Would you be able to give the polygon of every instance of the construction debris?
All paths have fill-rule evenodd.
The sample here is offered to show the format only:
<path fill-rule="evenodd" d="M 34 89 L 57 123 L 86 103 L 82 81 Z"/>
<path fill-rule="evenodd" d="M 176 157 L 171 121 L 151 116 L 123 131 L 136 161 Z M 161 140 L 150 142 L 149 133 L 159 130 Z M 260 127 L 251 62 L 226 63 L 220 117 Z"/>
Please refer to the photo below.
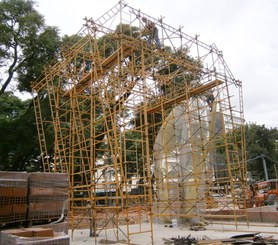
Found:
<path fill-rule="evenodd" d="M 203 226 L 191 226 L 190 225 L 189 230 L 196 231 L 203 231 L 207 229 Z"/>
<path fill-rule="evenodd" d="M 115 240 L 101 239 L 101 240 L 97 242 L 100 244 L 128 244 L 133 245 L 137 245 L 139 244 L 129 243 L 125 240 L 124 239 L 122 240 L 117 240 L 113 241 Z"/>
<path fill-rule="evenodd" d="M 117 244 L 117 241 L 114 241 L 105 239 L 101 239 L 101 240 L 97 242 L 100 244 Z"/>
<path fill-rule="evenodd" d="M 168 244 L 181 245 L 185 245 L 198 244 L 198 240 L 196 238 L 192 237 L 191 238 L 191 234 L 186 237 L 182 237 L 178 236 L 176 239 L 175 237 L 168 239 L 163 238 L 164 242 L 164 244 Z"/>
<path fill-rule="evenodd" d="M 266 236 L 256 235 L 256 237 L 255 235 L 253 239 L 254 243 L 255 244 L 278 244 L 278 239 L 274 239 L 273 236 Z"/>
<path fill-rule="evenodd" d="M 200 240 L 191 236 L 191 234 L 186 237 L 182 237 L 178 236 L 177 238 L 172 237 L 174 238 L 166 239 L 168 238 L 163 238 L 164 244 L 184 245 L 199 244 L 215 244 L 213 245 L 220 244 L 252 244 L 256 245 L 273 244 L 277 245 L 278 244 L 278 240 L 273 238 L 273 236 L 262 236 L 257 233 L 249 233 L 247 234 L 243 234 L 231 236 L 230 238 L 212 239 L 208 239 L 210 238 L 206 236 L 202 237 L 205 239 Z"/>

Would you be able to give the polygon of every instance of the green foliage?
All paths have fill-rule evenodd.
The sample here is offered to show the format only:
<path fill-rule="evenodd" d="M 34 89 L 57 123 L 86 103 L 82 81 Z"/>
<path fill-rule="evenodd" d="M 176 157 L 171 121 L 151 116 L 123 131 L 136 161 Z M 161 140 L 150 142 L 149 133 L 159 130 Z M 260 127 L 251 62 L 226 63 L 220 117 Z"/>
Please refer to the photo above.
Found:
<path fill-rule="evenodd" d="M 122 157 L 124 160 L 125 166 L 124 170 L 128 172 L 128 177 L 131 177 L 131 175 L 142 174 L 143 169 L 142 168 L 143 164 L 142 163 L 142 152 L 140 151 L 142 148 L 142 144 L 141 135 L 137 132 L 131 131 L 127 131 L 123 136 L 125 139 L 125 141 L 120 141 L 125 143 L 126 144 L 121 146 L 121 149 L 125 149 L 122 152 L 123 156 Z M 138 167 L 139 165 L 139 173 L 136 172 Z"/>
<path fill-rule="evenodd" d="M 12 95 L 8 93 L 4 93 L 0 98 L 1 102 L 0 113 L 0 170 L 11 170 L 16 171 L 31 170 L 39 170 L 36 158 L 39 154 L 38 140 L 37 137 L 36 127 L 33 109 L 29 105 L 31 101 L 22 101 Z"/>
<path fill-rule="evenodd" d="M 202 65 L 201 65 L 199 61 L 188 55 L 188 50 L 184 48 L 177 49 L 174 53 L 168 46 L 168 52 L 172 53 L 174 58 L 182 60 L 186 63 L 187 63 L 190 68 L 190 69 L 182 67 L 174 63 L 173 63 L 169 65 L 165 65 L 162 69 L 158 70 L 158 74 L 163 75 L 168 75 L 175 74 L 173 78 L 171 83 L 166 85 L 163 85 L 161 89 L 162 93 L 165 94 L 169 93 L 171 91 L 178 91 L 185 86 L 190 84 L 193 80 L 198 80 L 200 77 L 199 73 L 201 70 Z M 193 69 L 196 71 L 192 73 L 188 70 Z"/>
<path fill-rule="evenodd" d="M 37 129 L 32 100 L 22 101 L 10 93 L 4 93 L 0 98 L 0 170 L 11 171 L 42 171 L 42 166 Z M 53 155 L 54 147 L 54 130 L 51 124 L 44 129 L 47 145 L 48 153 L 51 159 Z M 41 98 L 41 106 L 42 116 L 47 120 L 51 120 L 48 97 Z"/>
<path fill-rule="evenodd" d="M 120 24 L 116 27 L 115 31 L 116 33 L 123 34 L 127 36 L 131 36 L 131 37 L 135 38 L 139 37 L 140 32 L 138 31 L 141 30 L 137 27 L 126 24 Z"/>
<path fill-rule="evenodd" d="M 254 123 L 250 123 L 245 125 L 246 148 L 247 162 L 247 170 L 251 172 L 252 176 L 257 180 L 263 180 L 265 177 L 263 166 L 263 160 L 261 156 L 265 157 L 268 173 L 269 178 L 277 178 L 276 173 L 275 167 L 278 168 L 277 162 L 278 158 L 278 133 L 277 128 L 266 128 L 265 125 L 258 125 Z M 236 146 L 240 153 L 243 151 L 242 146 L 241 133 L 239 130 L 234 132 L 229 132 L 226 136 L 227 142 L 227 146 L 224 145 L 223 139 L 220 139 L 216 142 L 218 157 L 222 157 L 222 159 L 225 159 L 225 147 L 227 147 L 229 151 L 234 152 Z"/>
<path fill-rule="evenodd" d="M 256 158 L 264 154 L 267 158 L 265 158 L 268 171 L 269 178 L 276 178 L 275 173 L 275 163 L 277 168 L 278 152 L 278 132 L 277 128 L 266 128 L 265 125 L 259 125 L 252 123 L 251 124 L 247 124 L 245 128 L 246 134 L 247 159 L 251 159 L 255 158 L 257 159 L 252 160 L 248 161 L 248 170 L 251 171 L 252 175 L 259 180 L 264 179 L 264 173 L 262 161 L 262 158 Z M 272 159 L 277 162 L 270 161 Z"/>
<path fill-rule="evenodd" d="M 23 115 L 26 111 L 26 107 L 29 105 L 29 101 L 22 101 L 11 93 L 12 92 L 6 92 L 8 93 L 4 93 L 0 98 L 0 120 L 4 120 L 8 121 L 16 119 Z"/>
<path fill-rule="evenodd" d="M 1 30 L 0 41 L 0 72 L 5 75 L 2 79 L 2 86 L 0 89 L 0 170 L 27 171 L 36 171 L 40 170 L 41 165 L 39 157 L 40 153 L 38 142 L 37 131 L 33 105 L 31 100 L 22 101 L 10 92 L 5 92 L 11 84 L 15 85 L 19 91 L 31 91 L 30 83 L 36 80 L 42 74 L 45 65 L 50 64 L 56 56 L 60 42 L 60 38 L 56 27 L 46 26 L 42 15 L 37 12 L 34 7 L 34 2 L 30 0 L 2 0 L 0 3 L 0 26 Z M 44 105 L 48 102 L 46 96 L 42 103 L 42 115 L 49 118 L 50 113 L 48 107 Z M 53 129 L 46 127 L 45 132 L 49 142 L 53 142 Z M 53 150 L 53 143 L 48 148 Z"/>
<path fill-rule="evenodd" d="M 58 50 L 58 47 L 60 43 L 60 39 L 58 35 L 58 29 L 54 27 L 46 27 L 44 31 L 38 35 L 37 39 L 33 42 L 27 47 L 23 50 L 23 54 L 24 58 L 18 67 L 17 73 L 18 77 L 18 82 L 19 82 L 17 87 L 20 91 L 24 91 L 31 92 L 31 82 L 33 82 L 43 73 L 44 67 L 54 61 Z"/>
<path fill-rule="evenodd" d="M 4 93 L 12 81 L 17 82 L 17 88 L 21 91 L 31 92 L 30 83 L 39 77 L 43 70 L 43 67 L 47 64 L 55 57 L 55 53 L 60 42 L 58 34 L 58 29 L 55 27 L 48 27 L 45 25 L 43 16 L 36 11 L 34 7 L 34 2 L 30 0 L 2 0 L 0 3 L 0 27 L 1 31 L 0 40 L 0 68 L 2 73 L 6 73 L 7 75 L 4 79 L 2 87 L 0 89 L 0 96 Z"/>

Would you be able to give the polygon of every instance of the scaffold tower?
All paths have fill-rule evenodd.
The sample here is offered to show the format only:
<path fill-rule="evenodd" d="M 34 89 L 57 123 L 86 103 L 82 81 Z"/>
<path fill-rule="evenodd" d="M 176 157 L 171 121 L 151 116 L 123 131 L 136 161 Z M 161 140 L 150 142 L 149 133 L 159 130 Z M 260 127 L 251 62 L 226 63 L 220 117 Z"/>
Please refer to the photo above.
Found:
<path fill-rule="evenodd" d="M 69 174 L 69 219 L 72 231 L 81 226 L 90 227 L 92 233 L 97 234 L 108 229 L 115 229 L 116 240 L 124 239 L 130 244 L 136 236 L 144 234 L 146 238 L 146 244 L 153 244 L 153 222 L 170 223 L 174 218 L 179 224 L 190 221 L 201 222 L 205 220 L 234 220 L 235 224 L 240 220 L 246 220 L 246 165 L 242 87 L 241 81 L 235 79 L 224 60 L 222 53 L 215 45 L 208 45 L 200 41 L 197 36 L 193 37 L 183 32 L 181 28 L 174 28 L 164 22 L 164 18 L 154 18 L 121 1 L 98 19 L 85 18 L 82 29 L 62 47 L 55 61 L 46 68 L 44 73 L 32 86 L 43 170 L 47 172 L 65 172 Z M 152 23 L 158 37 L 146 32 L 146 22 L 143 18 Z"/>

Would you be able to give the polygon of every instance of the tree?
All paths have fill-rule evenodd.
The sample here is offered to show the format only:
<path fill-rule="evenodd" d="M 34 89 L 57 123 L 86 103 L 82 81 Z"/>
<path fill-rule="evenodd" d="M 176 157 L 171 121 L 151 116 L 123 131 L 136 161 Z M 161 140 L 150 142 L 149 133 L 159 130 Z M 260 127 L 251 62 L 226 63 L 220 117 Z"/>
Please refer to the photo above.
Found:
<path fill-rule="evenodd" d="M 277 128 L 266 128 L 265 125 L 258 125 L 254 123 L 245 125 L 246 135 L 246 141 L 247 159 L 251 160 L 248 162 L 248 169 L 252 174 L 254 176 L 259 180 L 264 179 L 264 172 L 262 160 L 259 156 L 264 155 L 265 157 L 267 168 L 268 168 L 269 178 L 276 178 L 274 168 L 275 162 L 271 161 L 271 159 L 275 161 L 278 159 L 278 132 Z"/>
<path fill-rule="evenodd" d="M 235 145 L 230 140 L 235 141 L 239 150 L 246 150 L 247 160 L 247 169 L 257 181 L 262 180 L 265 178 L 263 163 L 263 157 L 266 162 L 268 173 L 268 178 L 277 178 L 276 174 L 278 154 L 278 132 L 277 128 L 266 128 L 265 125 L 258 125 L 255 123 L 250 123 L 245 125 L 246 149 L 242 149 L 241 131 L 235 130 L 235 138 L 230 134 L 234 132 L 227 132 L 228 146 L 230 151 L 235 151 Z M 221 159 L 225 159 L 225 149 L 223 140 L 217 140 L 217 157 Z"/>
<path fill-rule="evenodd" d="M 54 58 L 60 44 L 60 40 L 57 27 L 46 26 L 42 15 L 37 12 L 34 7 L 34 2 L 30 0 L 2 0 L 0 3 L 0 27 L 1 31 L 0 40 L 0 69 L 2 76 L 2 78 L 0 90 L 0 97 L 4 93 L 11 84 L 15 84 L 18 90 L 30 92 L 31 88 L 30 84 L 38 78 L 42 72 L 45 65 L 50 63 Z M 4 78 L 2 75 L 6 74 Z"/>
<path fill-rule="evenodd" d="M 4 93 L 0 98 L 0 170 L 10 171 L 39 170 L 36 163 L 39 152 L 38 142 L 36 130 L 36 126 L 34 117 L 33 108 L 29 107 L 30 100 L 22 101 L 10 93 Z"/>
<path fill-rule="evenodd" d="M 42 15 L 37 12 L 34 7 L 36 3 L 31 0 L 2 0 L 0 3 L 0 26 L 1 30 L 0 41 L 0 70 L 1 74 L 0 81 L 0 170 L 23 171 L 37 171 L 41 170 L 40 157 L 40 152 L 35 119 L 33 104 L 31 100 L 22 101 L 10 92 L 5 92 L 15 86 L 20 91 L 31 92 L 31 82 L 34 82 L 43 72 L 44 67 L 54 61 L 59 50 L 60 43 L 60 39 L 57 27 L 46 26 Z M 46 128 L 46 137 L 53 138 L 53 130 Z M 42 108 L 42 112 L 45 116 L 49 114 L 48 109 Z M 53 144 L 48 147 L 53 150 Z M 47 97 L 44 102 L 47 103 Z"/>

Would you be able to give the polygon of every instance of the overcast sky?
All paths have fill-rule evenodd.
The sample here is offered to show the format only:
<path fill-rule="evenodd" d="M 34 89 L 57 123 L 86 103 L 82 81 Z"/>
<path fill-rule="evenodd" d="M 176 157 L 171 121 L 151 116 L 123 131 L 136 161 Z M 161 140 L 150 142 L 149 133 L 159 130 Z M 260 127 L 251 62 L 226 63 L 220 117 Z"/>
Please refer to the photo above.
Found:
<path fill-rule="evenodd" d="M 215 43 L 219 50 L 223 51 L 224 59 L 231 70 L 235 78 L 242 81 L 243 85 L 243 93 L 245 118 L 247 122 L 252 122 L 260 125 L 264 124 L 268 127 L 278 127 L 278 14 L 278 0 L 124 0 L 127 4 L 146 13 L 151 16 L 157 18 L 164 16 L 164 21 L 171 26 L 176 27 L 183 26 L 183 31 L 191 36 L 200 35 L 198 39 L 210 45 Z M 63 34 L 71 35 L 77 33 L 84 23 L 83 19 L 85 16 L 96 19 L 119 2 L 118 0 L 35 0 L 38 4 L 37 9 L 45 18 L 47 25 L 51 25 L 58 26 Z"/>

